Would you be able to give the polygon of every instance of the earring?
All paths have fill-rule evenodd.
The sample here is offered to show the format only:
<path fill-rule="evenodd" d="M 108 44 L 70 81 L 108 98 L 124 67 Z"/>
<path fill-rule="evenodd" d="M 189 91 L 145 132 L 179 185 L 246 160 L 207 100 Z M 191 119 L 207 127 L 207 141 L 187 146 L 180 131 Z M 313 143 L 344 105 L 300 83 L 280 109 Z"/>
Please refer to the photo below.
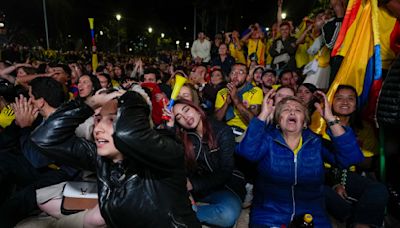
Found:
<path fill-rule="evenodd" d="M 278 124 L 276 124 L 276 129 L 280 129 L 280 125 Z"/>

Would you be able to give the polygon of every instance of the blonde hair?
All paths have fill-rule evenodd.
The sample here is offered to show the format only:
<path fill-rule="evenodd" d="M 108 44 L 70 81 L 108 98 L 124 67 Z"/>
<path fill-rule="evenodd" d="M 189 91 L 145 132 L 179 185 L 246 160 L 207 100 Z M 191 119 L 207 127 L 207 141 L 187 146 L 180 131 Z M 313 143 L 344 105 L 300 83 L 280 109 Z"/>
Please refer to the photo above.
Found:
<path fill-rule="evenodd" d="M 283 109 L 283 106 L 289 102 L 289 101 L 293 101 L 298 103 L 301 104 L 302 110 L 305 117 L 304 122 L 308 125 L 309 125 L 311 120 L 309 115 L 308 110 L 306 106 L 303 101 L 299 98 L 294 96 L 289 96 L 284 98 L 276 105 L 276 106 L 274 114 L 274 121 L 277 125 L 279 123 L 279 119 Z"/>

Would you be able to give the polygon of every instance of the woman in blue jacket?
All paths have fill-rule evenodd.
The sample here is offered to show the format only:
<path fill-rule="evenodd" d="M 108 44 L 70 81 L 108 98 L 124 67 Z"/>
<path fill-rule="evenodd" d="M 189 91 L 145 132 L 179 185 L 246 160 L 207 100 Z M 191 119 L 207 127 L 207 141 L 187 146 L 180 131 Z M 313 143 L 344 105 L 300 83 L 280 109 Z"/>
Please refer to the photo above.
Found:
<path fill-rule="evenodd" d="M 309 120 L 307 109 L 300 99 L 293 97 L 283 98 L 274 108 L 272 98 L 274 91 L 270 91 L 264 98 L 262 110 L 257 118 L 253 118 L 248 127 L 246 135 L 243 140 L 238 146 L 238 153 L 253 162 L 257 162 L 258 175 L 254 191 L 254 196 L 250 218 L 250 227 L 254 228 L 265 227 L 278 227 L 289 224 L 296 217 L 308 213 L 312 214 L 315 227 L 330 227 L 324 208 L 323 188 L 324 178 L 324 169 L 323 164 L 324 160 L 334 163 L 341 167 L 346 167 L 363 161 L 363 156 L 357 143 L 356 138 L 351 129 L 340 125 L 338 119 L 333 115 L 325 94 L 317 92 L 323 98 L 323 104 L 316 104 L 317 109 L 328 125 L 328 133 L 331 137 L 336 153 L 331 152 L 323 146 L 321 137 L 315 134 L 307 128 Z M 270 115 L 274 115 L 276 126 L 266 125 L 265 121 Z"/>

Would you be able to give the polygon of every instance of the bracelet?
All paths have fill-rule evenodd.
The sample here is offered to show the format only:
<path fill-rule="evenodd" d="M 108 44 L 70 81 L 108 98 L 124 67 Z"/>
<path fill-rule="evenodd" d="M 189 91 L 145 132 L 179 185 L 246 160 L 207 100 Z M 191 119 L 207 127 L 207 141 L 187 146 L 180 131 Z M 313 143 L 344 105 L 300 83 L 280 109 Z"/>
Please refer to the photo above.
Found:
<path fill-rule="evenodd" d="M 340 123 L 340 119 L 337 117 L 334 118 L 336 119 L 329 121 L 327 121 L 327 125 L 330 127 L 336 124 L 339 124 Z"/>

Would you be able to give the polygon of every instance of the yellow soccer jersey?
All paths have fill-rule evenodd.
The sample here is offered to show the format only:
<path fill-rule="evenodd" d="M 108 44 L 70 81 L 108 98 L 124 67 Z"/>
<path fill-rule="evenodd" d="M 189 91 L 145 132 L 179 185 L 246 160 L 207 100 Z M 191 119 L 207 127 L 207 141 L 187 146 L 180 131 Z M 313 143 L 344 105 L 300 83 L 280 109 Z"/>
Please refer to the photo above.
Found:
<path fill-rule="evenodd" d="M 247 108 L 248 108 L 252 105 L 261 105 L 263 100 L 263 94 L 262 90 L 258 87 L 253 87 L 253 88 L 243 94 L 242 101 L 243 105 Z M 238 110 L 234 107 L 234 116 L 231 120 L 227 121 L 227 125 L 231 126 L 235 126 L 245 130 L 247 129 L 247 126 L 240 118 Z M 215 108 L 218 109 L 222 107 L 226 101 L 228 95 L 228 90 L 229 89 L 225 88 L 220 90 L 217 94 L 215 104 Z"/>

